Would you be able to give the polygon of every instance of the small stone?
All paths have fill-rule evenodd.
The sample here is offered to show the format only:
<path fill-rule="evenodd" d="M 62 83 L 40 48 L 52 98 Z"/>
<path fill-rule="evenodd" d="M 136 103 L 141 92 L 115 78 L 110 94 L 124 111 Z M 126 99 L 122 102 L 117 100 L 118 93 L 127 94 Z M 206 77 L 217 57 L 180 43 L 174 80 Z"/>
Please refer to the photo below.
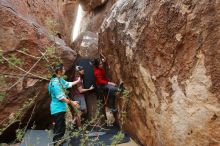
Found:
<path fill-rule="evenodd" d="M 178 33 L 177 35 L 176 33 L 176 37 L 177 41 L 181 41 L 182 37 L 182 35 Z"/>

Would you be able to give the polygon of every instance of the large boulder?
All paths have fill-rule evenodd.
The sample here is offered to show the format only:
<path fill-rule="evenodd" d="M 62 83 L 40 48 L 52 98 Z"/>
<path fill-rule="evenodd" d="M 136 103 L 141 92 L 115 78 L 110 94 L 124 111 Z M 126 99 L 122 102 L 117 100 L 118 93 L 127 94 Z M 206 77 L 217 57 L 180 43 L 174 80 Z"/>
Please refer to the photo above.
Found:
<path fill-rule="evenodd" d="M 93 10 L 99 6 L 100 6 L 106 3 L 108 0 L 79 0 L 79 3 L 82 7 L 84 11 L 92 11 Z"/>
<path fill-rule="evenodd" d="M 67 2 L 63 3 L 62 1 L 58 1 L 59 3 L 60 10 L 59 14 L 60 12 L 60 18 L 61 16 L 59 23 L 62 24 L 63 27 L 61 31 L 63 33 L 61 33 L 63 37 L 63 38 L 68 45 L 70 45 L 72 42 L 72 32 L 75 20 L 76 20 L 77 8 L 78 4 L 77 0 L 68 0 Z"/>
<path fill-rule="evenodd" d="M 82 33 L 77 37 L 77 39 L 72 43 L 72 47 L 80 56 L 81 57 L 87 59 L 91 59 L 99 57 L 98 44 L 98 35 L 99 34 L 95 33 L 88 31 L 87 31 Z"/>
<path fill-rule="evenodd" d="M 192 146 L 196 145 L 205 146 L 215 146 L 220 145 L 220 106 L 219 102 L 220 96 L 219 92 L 220 84 L 220 51 L 219 47 L 220 43 L 220 1 L 194 0 L 189 0 L 185 1 L 179 0 L 174 1 L 170 0 L 162 1 L 138 0 L 118 0 L 113 6 L 103 22 L 99 38 L 99 49 L 107 56 L 110 66 L 111 73 L 114 81 L 116 82 L 122 77 L 128 90 L 131 91 L 129 101 L 124 128 L 134 137 L 144 145 L 155 146 Z"/>
<path fill-rule="evenodd" d="M 61 20 L 62 11 L 59 11 L 65 3 L 49 0 L 50 1 L 32 0 L 25 1 L 15 0 L 1 0 L 0 3 L 0 49 L 1 49 L 0 56 L 0 76 L 1 80 L 0 87 L 0 142 L 9 142 L 15 139 L 16 135 L 15 131 L 19 128 L 23 129 L 34 124 L 36 128 L 45 129 L 51 124 L 51 120 L 49 110 L 49 105 L 50 99 L 47 90 L 47 86 L 51 73 L 49 70 L 49 66 L 59 61 L 63 62 L 68 71 L 76 57 L 76 52 L 66 45 L 59 35 L 62 33 L 64 25 L 60 22 Z M 73 8 L 72 13 L 76 12 Z"/>
<path fill-rule="evenodd" d="M 106 3 L 90 12 L 86 11 L 84 11 L 84 13 L 80 27 L 80 31 L 82 32 L 89 31 L 97 33 L 99 32 L 103 21 L 105 19 L 106 15 L 110 10 L 112 6 L 115 2 L 115 0 L 108 0 Z"/>

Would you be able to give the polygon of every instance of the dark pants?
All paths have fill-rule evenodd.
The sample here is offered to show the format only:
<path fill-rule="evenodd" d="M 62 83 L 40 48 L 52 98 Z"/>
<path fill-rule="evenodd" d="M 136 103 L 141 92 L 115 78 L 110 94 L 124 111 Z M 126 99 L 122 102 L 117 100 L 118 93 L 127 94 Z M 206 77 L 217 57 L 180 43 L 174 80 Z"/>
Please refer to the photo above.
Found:
<path fill-rule="evenodd" d="M 118 93 L 118 87 L 110 85 L 106 84 L 108 85 L 102 85 L 98 86 L 98 90 L 102 90 L 106 92 L 107 92 L 108 99 L 109 103 L 109 108 L 115 108 L 115 101 L 116 95 L 115 95 L 117 91 Z"/>
<path fill-rule="evenodd" d="M 60 140 L 61 140 L 65 133 L 66 126 L 65 123 L 65 112 L 59 112 L 61 113 L 57 113 L 53 115 L 52 115 L 54 119 L 55 124 L 53 132 L 54 133 L 53 142 Z"/>

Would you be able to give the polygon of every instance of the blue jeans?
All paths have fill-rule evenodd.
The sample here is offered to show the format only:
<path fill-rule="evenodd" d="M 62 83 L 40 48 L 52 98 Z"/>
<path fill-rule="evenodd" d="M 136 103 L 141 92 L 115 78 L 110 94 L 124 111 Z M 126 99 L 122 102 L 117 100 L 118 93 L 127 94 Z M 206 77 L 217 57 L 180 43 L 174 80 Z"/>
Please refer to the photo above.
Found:
<path fill-rule="evenodd" d="M 109 108 L 115 108 L 115 102 L 116 94 L 115 96 L 116 92 L 120 91 L 119 90 L 118 87 L 112 85 L 106 84 L 108 85 L 102 85 L 98 86 L 98 90 L 100 90 L 100 89 L 106 92 L 107 92 L 109 104 Z"/>

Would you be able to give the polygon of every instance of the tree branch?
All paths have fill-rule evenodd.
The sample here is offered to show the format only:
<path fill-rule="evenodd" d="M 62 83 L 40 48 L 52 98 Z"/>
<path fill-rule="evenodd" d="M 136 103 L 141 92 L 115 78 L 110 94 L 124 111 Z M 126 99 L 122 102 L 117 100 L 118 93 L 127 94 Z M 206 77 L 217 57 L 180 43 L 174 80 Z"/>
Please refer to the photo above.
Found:
<path fill-rule="evenodd" d="M 40 79 L 49 81 L 49 80 L 43 77 L 30 73 L 29 73 L 23 69 L 16 65 L 12 63 L 6 58 L 3 56 L 1 57 L 10 64 L 17 68 L 18 69 L 26 73 L 27 73 L 32 76 Z"/>
<path fill-rule="evenodd" d="M 19 83 L 25 76 L 29 74 L 32 69 L 38 64 L 43 57 L 43 55 L 36 61 L 38 62 L 34 62 L 36 63 L 30 68 L 28 72 L 26 72 L 23 76 L 19 78 L 20 79 L 13 84 L 13 85 L 8 88 L 8 90 L 9 90 Z M 44 53 L 45 54 L 47 51 Z"/>

